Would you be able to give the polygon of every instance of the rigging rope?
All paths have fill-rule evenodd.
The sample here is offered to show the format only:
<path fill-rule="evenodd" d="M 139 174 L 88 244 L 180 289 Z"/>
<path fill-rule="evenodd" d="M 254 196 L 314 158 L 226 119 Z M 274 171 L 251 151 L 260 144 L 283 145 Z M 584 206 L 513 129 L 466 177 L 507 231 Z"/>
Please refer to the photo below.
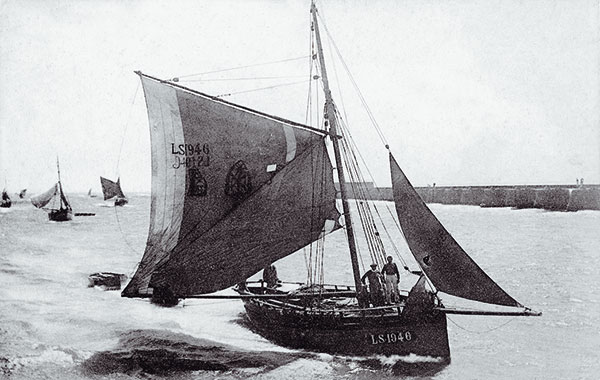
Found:
<path fill-rule="evenodd" d="M 174 77 L 172 81 L 176 81 L 182 78 L 186 78 L 190 77 L 195 76 L 210 74 L 222 72 L 246 68 L 260 66 L 273 64 L 286 62 L 290 61 L 299 60 L 307 58 L 307 56 L 303 56 L 299 57 L 291 58 L 281 60 L 266 62 L 234 67 L 230 68 L 216 70 L 204 72 L 185 75 Z"/>
<path fill-rule="evenodd" d="M 349 175 L 349 182 L 353 192 L 356 206 L 366 239 L 368 248 L 372 261 L 379 264 L 385 263 L 385 250 L 375 224 L 367 199 L 364 186 L 356 185 L 364 182 L 356 157 L 347 140 L 348 139 L 341 139 L 342 152 L 343 160 Z M 341 131 L 342 135 L 347 132 L 342 125 Z M 336 118 L 339 122 L 339 115 L 336 110 Z"/>
<path fill-rule="evenodd" d="M 315 59 L 316 55 L 314 48 L 314 36 L 312 32 L 312 24 L 311 22 L 310 41 L 309 49 L 310 53 L 309 60 L 309 78 L 313 78 L 313 69 L 316 65 Z M 307 105 L 305 117 L 305 124 L 312 126 L 312 118 L 309 120 L 312 114 L 312 88 L 313 90 L 312 82 L 310 80 L 309 84 L 307 96 Z"/>
<path fill-rule="evenodd" d="M 234 95 L 251 92 L 269 89 L 286 86 L 294 85 L 309 82 L 313 79 L 308 79 L 310 80 L 306 80 L 300 81 L 287 83 L 276 85 L 265 87 L 248 90 L 222 94 L 215 96 L 219 98 Z"/>
<path fill-rule="evenodd" d="M 130 105 L 122 138 L 119 150 L 116 167 L 116 171 L 118 174 L 118 169 L 120 164 L 120 160 L 124 143 L 126 133 L 129 125 L 132 112 L 135 101 L 137 98 L 137 96 L 141 82 L 137 80 L 137 84 L 135 92 Z"/>
<path fill-rule="evenodd" d="M 348 138 L 348 144 L 352 146 L 353 153 L 358 152 L 358 156 L 366 169 L 367 173 L 373 182 L 376 191 L 378 196 L 383 199 L 382 194 L 378 187 L 377 187 L 372 175 L 363 157 L 360 152 L 361 151 L 357 149 L 357 145 L 349 131 L 343 119 L 342 120 L 340 116 L 340 124 L 345 134 Z M 393 240 L 387 228 L 384 223 L 381 223 L 386 234 L 391 244 L 394 251 L 404 267 L 407 267 L 407 264 Z M 397 227 L 404 237 L 401 229 L 396 220 L 396 217 L 387 204 L 386 208 Z M 375 210 L 379 219 L 380 220 L 384 220 L 376 205 L 372 203 Z"/>
<path fill-rule="evenodd" d="M 133 97 L 131 101 L 126 122 L 122 138 L 118 156 L 117 161 L 116 171 L 118 174 L 119 170 L 120 160 L 127 130 L 130 123 L 132 112 L 137 96 L 140 87 L 141 81 L 138 81 Z M 122 238 L 126 245 L 131 251 L 132 253 L 139 254 L 132 246 L 127 239 L 125 234 L 123 231 L 118 214 L 117 207 L 118 206 L 114 206 L 117 223 Z M 133 277 L 133 275 L 141 262 L 141 258 L 129 274 L 129 278 Z"/>
<path fill-rule="evenodd" d="M 512 322 L 516 317 L 516 316 L 511 318 L 510 320 L 500 325 L 493 328 L 487 329 L 489 330 L 480 331 L 470 330 L 463 327 L 454 321 L 447 315 L 446 314 L 446 318 L 459 328 L 463 330 L 471 333 L 475 333 L 479 334 L 488 333 L 490 332 L 501 328 Z"/>
<path fill-rule="evenodd" d="M 128 248 L 132 251 L 131 252 L 137 255 L 139 254 L 139 252 L 135 250 L 126 238 L 122 228 L 121 225 L 120 220 L 118 215 L 117 206 L 114 206 L 116 219 L 117 220 L 117 224 L 123 240 Z M 132 278 L 137 268 L 141 262 L 141 261 L 142 260 L 138 261 L 134 268 L 129 274 L 129 278 Z"/>
<path fill-rule="evenodd" d="M 318 15 L 323 21 L 323 26 L 330 41 L 333 46 L 335 51 L 347 74 L 354 88 L 370 119 L 380 139 L 384 145 L 388 145 L 387 141 L 384 135 L 367 103 L 350 71 L 341 54 L 336 44 L 323 19 L 319 13 Z"/>
<path fill-rule="evenodd" d="M 358 164 L 359 161 L 355 154 L 356 146 L 351 137 L 347 140 L 342 137 L 341 141 L 343 165 L 347 168 L 349 183 L 355 199 L 355 205 L 366 239 L 367 247 L 370 255 L 373 262 L 380 263 L 384 263 L 386 255 L 385 248 L 373 215 L 372 207 L 381 221 L 382 219 L 378 209 L 372 202 L 367 200 L 369 196 L 365 187 L 357 184 L 365 181 Z M 368 106 L 349 70 L 343 59 L 324 22 L 322 22 L 327 32 L 329 45 L 334 47 L 329 50 L 330 52 L 335 50 L 354 86 L 381 140 L 387 145 L 374 117 Z M 406 262 L 401 255 L 390 236 L 389 232 L 383 223 L 382 224 L 385 232 L 392 243 L 393 248 L 404 267 L 407 268 Z M 342 123 L 337 123 L 341 126 L 339 134 L 342 135 L 351 136 L 346 125 Z M 332 59 L 334 72 L 338 86 L 338 91 L 340 92 L 338 74 L 334 59 Z M 335 109 L 335 116 L 338 121 L 341 119 L 337 109 Z M 364 270 L 364 265 L 361 254 L 359 256 Z M 343 106 L 343 98 L 340 96 Z M 344 107 L 343 109 L 344 115 L 346 115 Z M 360 156 L 361 159 L 364 163 L 364 159 Z"/>
<path fill-rule="evenodd" d="M 361 202 L 356 201 L 356 204 L 367 240 L 371 257 L 375 259 L 379 256 L 384 263 L 385 261 L 385 250 L 381 239 L 372 215 L 371 204 L 380 221 L 383 221 L 382 216 L 374 203 L 369 201 Z M 349 137 L 349 142 L 342 140 L 342 145 L 348 152 L 352 152 L 351 157 L 349 153 L 345 153 L 344 162 L 350 175 L 350 184 L 355 195 L 358 193 L 358 198 L 368 199 L 368 195 L 365 188 L 354 184 L 358 182 L 365 182 L 359 168 L 358 161 L 355 155 L 356 150 L 356 144 L 351 135 L 349 130 L 336 109 L 336 118 L 340 121 L 341 129 L 344 135 Z M 386 148 L 390 148 L 375 118 L 342 56 L 324 21 L 323 26 L 327 33 L 329 45 L 335 50 L 348 76 L 380 139 Z M 409 271 L 407 263 L 404 259 L 384 223 L 381 223 L 384 231 L 391 244 L 393 249 L 403 266 L 405 270 Z M 404 234 L 389 206 L 385 205 L 396 226 L 406 241 Z M 359 156 L 370 177 L 373 178 L 359 150 L 358 153 Z M 335 60 L 332 60 L 335 75 L 337 80 L 337 72 L 335 64 Z M 436 289 L 430 281 L 426 278 L 432 289 Z M 344 119 L 347 118 L 344 107 L 343 109 Z M 381 197 L 381 191 L 376 188 L 376 190 Z M 341 93 L 338 80 L 338 91 Z M 340 96 L 343 106 L 343 98 Z M 324 19 L 319 15 L 322 21 Z"/>
<path fill-rule="evenodd" d="M 227 78 L 200 79 L 196 79 L 183 81 L 180 82 L 201 82 L 222 81 L 236 81 L 259 80 L 268 80 L 277 79 L 300 78 L 305 78 L 305 75 L 289 75 L 287 76 L 275 76 L 249 77 Z"/>

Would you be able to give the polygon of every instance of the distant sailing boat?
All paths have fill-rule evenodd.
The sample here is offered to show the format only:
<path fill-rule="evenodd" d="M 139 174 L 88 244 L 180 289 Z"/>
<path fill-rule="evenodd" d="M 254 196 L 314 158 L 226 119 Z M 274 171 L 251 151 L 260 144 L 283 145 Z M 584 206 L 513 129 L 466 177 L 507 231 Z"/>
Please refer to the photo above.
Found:
<path fill-rule="evenodd" d="M 356 179 L 354 155 L 330 91 L 321 44 L 316 8 L 313 2 L 311 27 L 318 48 L 310 57 L 319 65 L 325 96 L 324 129 L 317 129 L 242 106 L 138 72 L 145 93 L 151 136 L 152 168 L 152 188 L 150 228 L 145 252 L 134 276 L 122 293 L 126 297 L 152 298 L 157 303 L 172 305 L 182 298 L 241 298 L 253 329 L 277 344 L 323 352 L 357 355 L 406 355 L 411 353 L 450 359 L 446 314 L 531 316 L 540 314 L 524 307 L 505 292 L 468 256 L 423 202 L 390 153 L 389 158 L 396 211 L 404 238 L 422 271 L 411 272 L 419 276 L 413 288 L 390 305 L 370 306 L 362 284 L 357 251 L 358 227 L 352 220 L 345 173 Z M 245 280 L 278 260 L 316 241 L 318 247 L 324 236 L 340 228 L 345 228 L 354 285 L 326 285 L 312 278 L 304 285 L 265 286 L 263 282 L 249 282 Z M 374 261 L 382 264 L 387 254 L 371 209 L 362 201 L 356 203 L 369 252 Z M 448 294 L 485 303 L 512 307 L 502 311 L 446 308 L 431 287 Z M 332 165 L 326 146 L 327 139 L 331 142 L 342 199 L 342 213 L 337 208 Z M 214 295 L 208 294 L 236 285 L 237 295 Z M 340 226 L 340 215 L 344 216 L 344 227 Z"/>
<path fill-rule="evenodd" d="M 0 202 L 0 207 L 5 208 L 10 208 L 12 204 L 12 202 L 6 190 L 7 189 L 3 189 Z"/>
<path fill-rule="evenodd" d="M 91 187 L 88 191 L 87 195 L 89 196 L 87 197 L 94 198 L 96 197 L 96 195 L 92 193 L 92 189 Z"/>
<path fill-rule="evenodd" d="M 19 197 L 20 199 L 24 199 L 26 195 L 27 191 L 27 189 L 22 189 L 19 193 Z"/>
<path fill-rule="evenodd" d="M 108 200 L 116 196 L 114 204 L 116 206 L 122 206 L 128 203 L 128 200 L 125 195 L 124 195 L 120 185 L 120 178 L 118 178 L 116 182 L 100 176 L 100 179 L 104 196 L 104 200 Z"/>
<path fill-rule="evenodd" d="M 63 191 L 60 175 L 60 171 L 58 157 L 57 160 L 57 164 L 58 182 L 45 192 L 36 196 L 29 198 L 35 207 L 43 209 L 47 211 L 49 220 L 56 221 L 67 221 L 72 220 L 73 214 L 71 206 Z M 49 202 L 58 197 L 59 208 L 44 208 Z"/>

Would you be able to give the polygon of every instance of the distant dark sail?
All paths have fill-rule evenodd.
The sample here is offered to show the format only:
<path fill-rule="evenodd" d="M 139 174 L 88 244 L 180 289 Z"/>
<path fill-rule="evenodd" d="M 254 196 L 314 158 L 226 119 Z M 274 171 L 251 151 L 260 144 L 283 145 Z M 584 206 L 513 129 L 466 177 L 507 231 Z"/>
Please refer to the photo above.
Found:
<path fill-rule="evenodd" d="M 23 199 L 24 198 L 25 198 L 27 190 L 28 189 L 24 189 L 22 190 L 21 190 L 19 194 L 19 198 Z"/>
<path fill-rule="evenodd" d="M 58 183 L 54 185 L 49 189 L 45 192 L 30 198 L 31 202 L 35 207 L 40 208 L 41 208 L 47 205 L 58 192 Z"/>
<path fill-rule="evenodd" d="M 266 265 L 299 249 L 316 239 L 322 232 L 326 219 L 337 220 L 331 163 L 326 155 L 322 133 L 300 125 L 254 111 L 214 98 L 173 86 L 141 75 L 147 104 L 151 135 L 152 161 L 152 189 L 150 227 L 146 250 L 136 273 L 124 291 L 124 297 L 148 294 L 150 285 L 167 287 L 178 296 L 216 291 L 231 286 L 257 272 Z"/>
<path fill-rule="evenodd" d="M 410 249 L 420 266 L 438 290 L 455 296 L 487 303 L 509 306 L 522 306 L 495 283 L 467 254 L 447 231 L 424 203 L 400 168 L 390 153 L 390 162 L 394 199 L 399 220 L 403 233 Z"/>
<path fill-rule="evenodd" d="M 8 208 L 11 207 L 12 203 L 12 202 L 8 194 L 5 189 L 2 192 L 1 198 L 0 201 L 0 207 L 4 208 Z"/>
<path fill-rule="evenodd" d="M 104 197 L 104 201 L 113 198 L 113 197 L 126 198 L 122 191 L 120 184 L 120 178 L 118 178 L 116 182 L 103 177 L 100 177 L 101 184 Z M 91 194 L 91 188 L 89 193 Z"/>
<path fill-rule="evenodd" d="M 64 193 L 61 182 L 59 182 L 58 185 L 59 185 L 59 189 L 60 197 L 64 206 L 65 209 L 71 210 L 71 207 L 69 202 Z M 62 206 L 61 207 L 62 209 Z"/>

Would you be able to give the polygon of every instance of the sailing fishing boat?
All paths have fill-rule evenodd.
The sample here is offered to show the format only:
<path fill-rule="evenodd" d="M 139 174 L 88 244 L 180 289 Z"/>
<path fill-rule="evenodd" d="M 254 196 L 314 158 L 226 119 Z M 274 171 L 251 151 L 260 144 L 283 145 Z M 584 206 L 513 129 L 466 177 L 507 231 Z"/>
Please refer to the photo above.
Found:
<path fill-rule="evenodd" d="M 128 200 L 125 195 L 124 195 L 120 185 L 120 178 L 118 178 L 116 182 L 103 177 L 100 177 L 101 184 L 104 197 L 104 200 L 108 200 L 116 196 L 114 204 L 116 206 L 122 206 L 128 203 Z"/>
<path fill-rule="evenodd" d="M 71 206 L 63 191 L 60 173 L 59 161 L 57 157 L 57 164 L 58 182 L 45 192 L 36 196 L 29 198 L 35 207 L 43 209 L 47 211 L 49 220 L 60 222 L 72 220 L 73 214 Z M 46 208 L 45 206 L 49 204 L 53 199 L 55 204 L 57 197 L 59 203 L 58 208 Z"/>
<path fill-rule="evenodd" d="M 352 184 L 359 176 L 351 144 L 330 90 L 320 36 L 317 9 L 313 2 L 311 27 L 318 49 L 309 57 L 318 66 L 325 94 L 324 128 L 315 128 L 261 112 L 163 80 L 138 72 L 145 95 L 151 134 L 152 170 L 152 192 L 150 226 L 145 252 L 133 278 L 122 292 L 122 296 L 148 298 L 159 304 L 173 305 L 183 298 L 242 298 L 252 329 L 277 344 L 323 352 L 357 355 L 404 355 L 412 353 L 450 359 L 446 314 L 533 316 L 539 314 L 524 307 L 504 291 L 469 257 L 422 201 L 390 152 L 389 157 L 395 207 L 402 234 L 421 270 L 411 272 L 417 279 L 411 290 L 389 305 L 371 305 L 362 284 L 356 242 L 365 240 L 373 261 L 382 264 L 386 256 L 385 247 L 367 201 L 355 202 L 362 223 L 353 222 L 345 174 L 349 174 Z M 325 285 L 321 276 L 310 277 L 307 284 L 276 283 L 272 285 L 246 279 L 278 260 L 314 243 L 321 248 L 325 236 L 343 228 L 346 233 L 349 257 L 354 281 L 353 285 Z M 438 292 L 490 304 L 508 306 L 508 310 L 476 310 L 444 307 Z M 342 210 L 337 208 L 332 165 L 326 144 L 331 142 L 340 189 Z M 237 295 L 210 294 L 234 286 Z M 360 189 L 352 189 L 360 197 Z"/>
<path fill-rule="evenodd" d="M 5 208 L 10 208 L 12 204 L 12 202 L 6 190 L 7 189 L 3 189 L 0 202 L 0 207 Z"/>
<path fill-rule="evenodd" d="M 92 189 L 91 187 L 88 191 L 87 195 L 89 196 L 87 197 L 94 198 L 96 197 L 96 195 L 92 193 Z"/>
<path fill-rule="evenodd" d="M 19 193 L 19 197 L 20 199 L 24 199 L 26 195 L 27 191 L 27 189 L 22 189 Z"/>

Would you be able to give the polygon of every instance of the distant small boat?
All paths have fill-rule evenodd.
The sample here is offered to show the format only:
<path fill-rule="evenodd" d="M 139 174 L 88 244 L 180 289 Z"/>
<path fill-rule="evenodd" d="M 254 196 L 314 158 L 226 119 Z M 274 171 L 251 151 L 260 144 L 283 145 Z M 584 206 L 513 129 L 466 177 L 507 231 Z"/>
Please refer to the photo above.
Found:
<path fill-rule="evenodd" d="M 24 189 L 19 192 L 19 197 L 20 199 L 24 199 L 26 195 L 27 189 Z"/>
<path fill-rule="evenodd" d="M 73 216 L 72 208 L 63 191 L 60 175 L 60 171 L 58 157 L 57 162 L 58 182 L 45 192 L 31 198 L 31 202 L 35 207 L 43 209 L 47 211 L 49 220 L 56 221 L 67 221 L 72 220 Z M 46 205 L 58 195 L 59 202 L 59 208 L 45 208 Z"/>
<path fill-rule="evenodd" d="M 93 216 L 97 215 L 95 213 L 87 212 L 79 212 L 81 213 L 76 213 L 73 215 L 78 216 Z"/>
<path fill-rule="evenodd" d="M 1 200 L 0 203 L 0 207 L 5 208 L 10 208 L 12 204 L 12 202 L 5 188 L 2 192 Z"/>
<path fill-rule="evenodd" d="M 91 187 L 88 191 L 87 195 L 89 196 L 87 197 L 93 198 L 98 197 L 94 194 L 92 194 L 92 190 Z"/>
<path fill-rule="evenodd" d="M 105 290 L 119 290 L 121 287 L 121 283 L 127 280 L 127 275 L 123 274 L 116 273 L 110 272 L 99 272 L 88 275 L 89 282 L 88 287 L 95 287 L 95 286 L 103 288 Z"/>
<path fill-rule="evenodd" d="M 110 198 L 116 197 L 114 204 L 116 206 L 122 206 L 128 203 L 128 198 L 124 195 L 120 185 L 120 178 L 118 178 L 116 182 L 103 177 L 100 177 L 104 199 L 105 200 L 112 199 Z"/>

